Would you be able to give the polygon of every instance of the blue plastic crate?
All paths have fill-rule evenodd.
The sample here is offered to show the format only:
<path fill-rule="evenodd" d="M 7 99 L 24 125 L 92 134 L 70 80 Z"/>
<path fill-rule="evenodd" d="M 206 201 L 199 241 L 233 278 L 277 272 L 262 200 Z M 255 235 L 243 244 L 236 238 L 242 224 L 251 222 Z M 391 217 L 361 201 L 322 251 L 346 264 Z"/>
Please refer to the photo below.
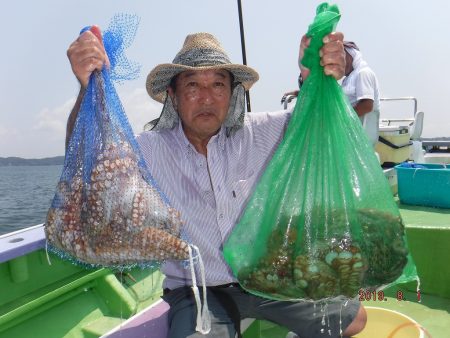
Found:
<path fill-rule="evenodd" d="M 395 166 L 398 182 L 398 195 L 401 202 L 405 204 L 418 205 L 445 208 L 450 208 L 450 165 L 436 164 L 416 164 L 422 168 L 402 167 L 402 164 Z"/>

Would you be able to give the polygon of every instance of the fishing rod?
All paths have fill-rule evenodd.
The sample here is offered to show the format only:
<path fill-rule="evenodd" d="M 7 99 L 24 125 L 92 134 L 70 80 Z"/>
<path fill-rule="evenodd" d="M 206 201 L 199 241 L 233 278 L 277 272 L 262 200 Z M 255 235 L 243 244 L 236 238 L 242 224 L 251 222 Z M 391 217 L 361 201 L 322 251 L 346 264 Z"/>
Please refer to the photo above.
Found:
<path fill-rule="evenodd" d="M 241 0 L 237 0 L 238 6 L 239 20 L 240 30 L 241 44 L 243 63 L 245 65 L 247 65 L 246 55 L 245 44 L 244 30 L 243 23 L 242 9 Z M 247 109 L 247 113 L 251 111 L 250 98 L 249 91 L 247 90 L 246 89 L 245 93 Z"/>

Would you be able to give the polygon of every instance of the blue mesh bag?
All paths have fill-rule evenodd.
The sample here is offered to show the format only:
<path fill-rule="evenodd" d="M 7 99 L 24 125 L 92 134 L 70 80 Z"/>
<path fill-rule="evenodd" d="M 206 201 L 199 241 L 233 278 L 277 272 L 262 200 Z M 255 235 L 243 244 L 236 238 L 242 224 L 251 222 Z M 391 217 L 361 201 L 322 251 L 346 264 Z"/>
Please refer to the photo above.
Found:
<path fill-rule="evenodd" d="M 111 64 L 110 68 L 103 67 L 102 71 L 95 71 L 91 76 L 66 152 L 64 167 L 45 224 L 48 249 L 75 262 L 92 266 L 129 267 L 137 265 L 154 265 L 167 259 L 188 259 L 190 247 L 181 237 L 180 228 L 182 223 L 179 213 L 171 207 L 167 198 L 159 188 L 148 169 L 136 141 L 113 83 L 136 78 L 139 73 L 139 65 L 129 61 L 124 52 L 134 38 L 138 24 L 138 17 L 130 15 L 116 15 L 103 35 L 103 42 Z"/>

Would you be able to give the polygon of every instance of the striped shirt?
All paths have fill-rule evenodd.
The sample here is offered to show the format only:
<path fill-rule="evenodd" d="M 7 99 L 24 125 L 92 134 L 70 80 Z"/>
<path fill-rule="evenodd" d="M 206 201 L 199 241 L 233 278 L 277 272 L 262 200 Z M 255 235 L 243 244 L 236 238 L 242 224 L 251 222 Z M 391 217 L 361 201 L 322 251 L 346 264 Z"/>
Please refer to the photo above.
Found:
<path fill-rule="evenodd" d="M 140 134 L 137 139 L 149 169 L 161 189 L 167 196 L 172 206 L 180 212 L 184 223 L 183 230 L 190 242 L 198 246 L 205 265 L 206 285 L 211 286 L 237 282 L 222 255 L 223 244 L 238 221 L 255 186 L 281 140 L 292 111 L 281 111 L 269 113 L 248 113 L 245 118 L 244 126 L 231 136 L 227 137 L 223 126 L 217 135 L 211 138 L 207 146 L 207 156 L 198 153 L 186 137 L 180 123 L 171 130 L 151 131 Z M 190 269 L 186 269 L 180 262 L 170 261 L 163 264 L 162 271 L 166 276 L 164 287 L 172 289 L 185 285 L 191 285 Z"/>

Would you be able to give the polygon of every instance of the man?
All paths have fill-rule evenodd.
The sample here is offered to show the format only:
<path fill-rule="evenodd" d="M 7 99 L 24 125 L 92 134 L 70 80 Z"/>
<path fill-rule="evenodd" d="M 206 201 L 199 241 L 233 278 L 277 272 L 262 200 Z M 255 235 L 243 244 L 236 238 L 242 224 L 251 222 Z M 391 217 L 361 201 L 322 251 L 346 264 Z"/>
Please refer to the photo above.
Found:
<path fill-rule="evenodd" d="M 380 104 L 378 82 L 374 72 L 363 59 L 360 51 L 354 42 L 345 41 L 344 46 L 346 58 L 345 77 L 342 83 L 342 87 L 344 92 L 347 96 L 355 111 L 359 117 L 368 136 L 374 147 L 378 141 L 379 123 L 379 108 Z"/>
<path fill-rule="evenodd" d="M 168 197 L 174 208 L 180 211 L 184 222 L 184 231 L 192 243 L 199 247 L 204 262 L 211 322 L 209 337 L 234 337 L 239 330 L 239 321 L 246 317 L 270 320 L 284 326 L 302 337 L 329 336 L 329 329 L 332 335 L 353 335 L 361 331 L 365 324 L 366 316 L 364 308 L 355 300 L 341 299 L 330 300 L 323 312 L 311 302 L 289 302 L 273 301 L 252 295 L 242 290 L 223 258 L 222 247 L 238 220 L 258 180 L 282 138 L 292 111 L 283 111 L 272 113 L 245 114 L 244 94 L 258 79 L 258 73 L 249 67 L 232 63 L 215 37 L 207 33 L 198 33 L 187 36 L 182 48 L 171 63 L 159 65 L 150 72 L 147 79 L 147 90 L 150 96 L 164 105 L 160 118 L 152 123 L 153 130 L 140 134 L 138 141 L 150 171 L 162 190 Z M 190 272 L 180 262 L 171 261 L 164 264 L 162 270 L 166 276 L 164 283 L 164 299 L 170 304 L 169 321 L 169 337 L 204 337 L 196 331 L 197 306 L 189 286 L 193 284 Z M 90 75 L 95 69 L 100 70 L 108 61 L 101 42 L 94 36 L 99 34 L 96 27 L 93 32 L 85 32 L 69 46 L 68 55 L 73 70 L 81 85 L 80 95 L 68 121 L 68 138 L 71 131 Z M 325 38 L 322 61 L 326 73 L 339 79 L 344 73 L 344 54 L 342 44 L 342 33 L 332 33 Z M 301 43 L 301 56 L 309 41 L 304 37 Z M 326 315 L 329 325 L 321 324 Z M 309 70 L 302 69 L 305 78 Z"/>
<path fill-rule="evenodd" d="M 344 45 L 346 65 L 345 66 L 345 77 L 342 82 L 342 88 L 349 100 L 352 106 L 359 117 L 369 139 L 374 147 L 378 140 L 379 128 L 380 104 L 378 84 L 376 76 L 372 69 L 368 66 L 367 62 L 363 60 L 361 52 L 354 42 L 345 41 Z M 298 97 L 299 90 L 287 92 L 283 95 L 282 104 L 291 96 Z M 302 74 L 299 77 L 299 89 L 304 81 Z"/>

